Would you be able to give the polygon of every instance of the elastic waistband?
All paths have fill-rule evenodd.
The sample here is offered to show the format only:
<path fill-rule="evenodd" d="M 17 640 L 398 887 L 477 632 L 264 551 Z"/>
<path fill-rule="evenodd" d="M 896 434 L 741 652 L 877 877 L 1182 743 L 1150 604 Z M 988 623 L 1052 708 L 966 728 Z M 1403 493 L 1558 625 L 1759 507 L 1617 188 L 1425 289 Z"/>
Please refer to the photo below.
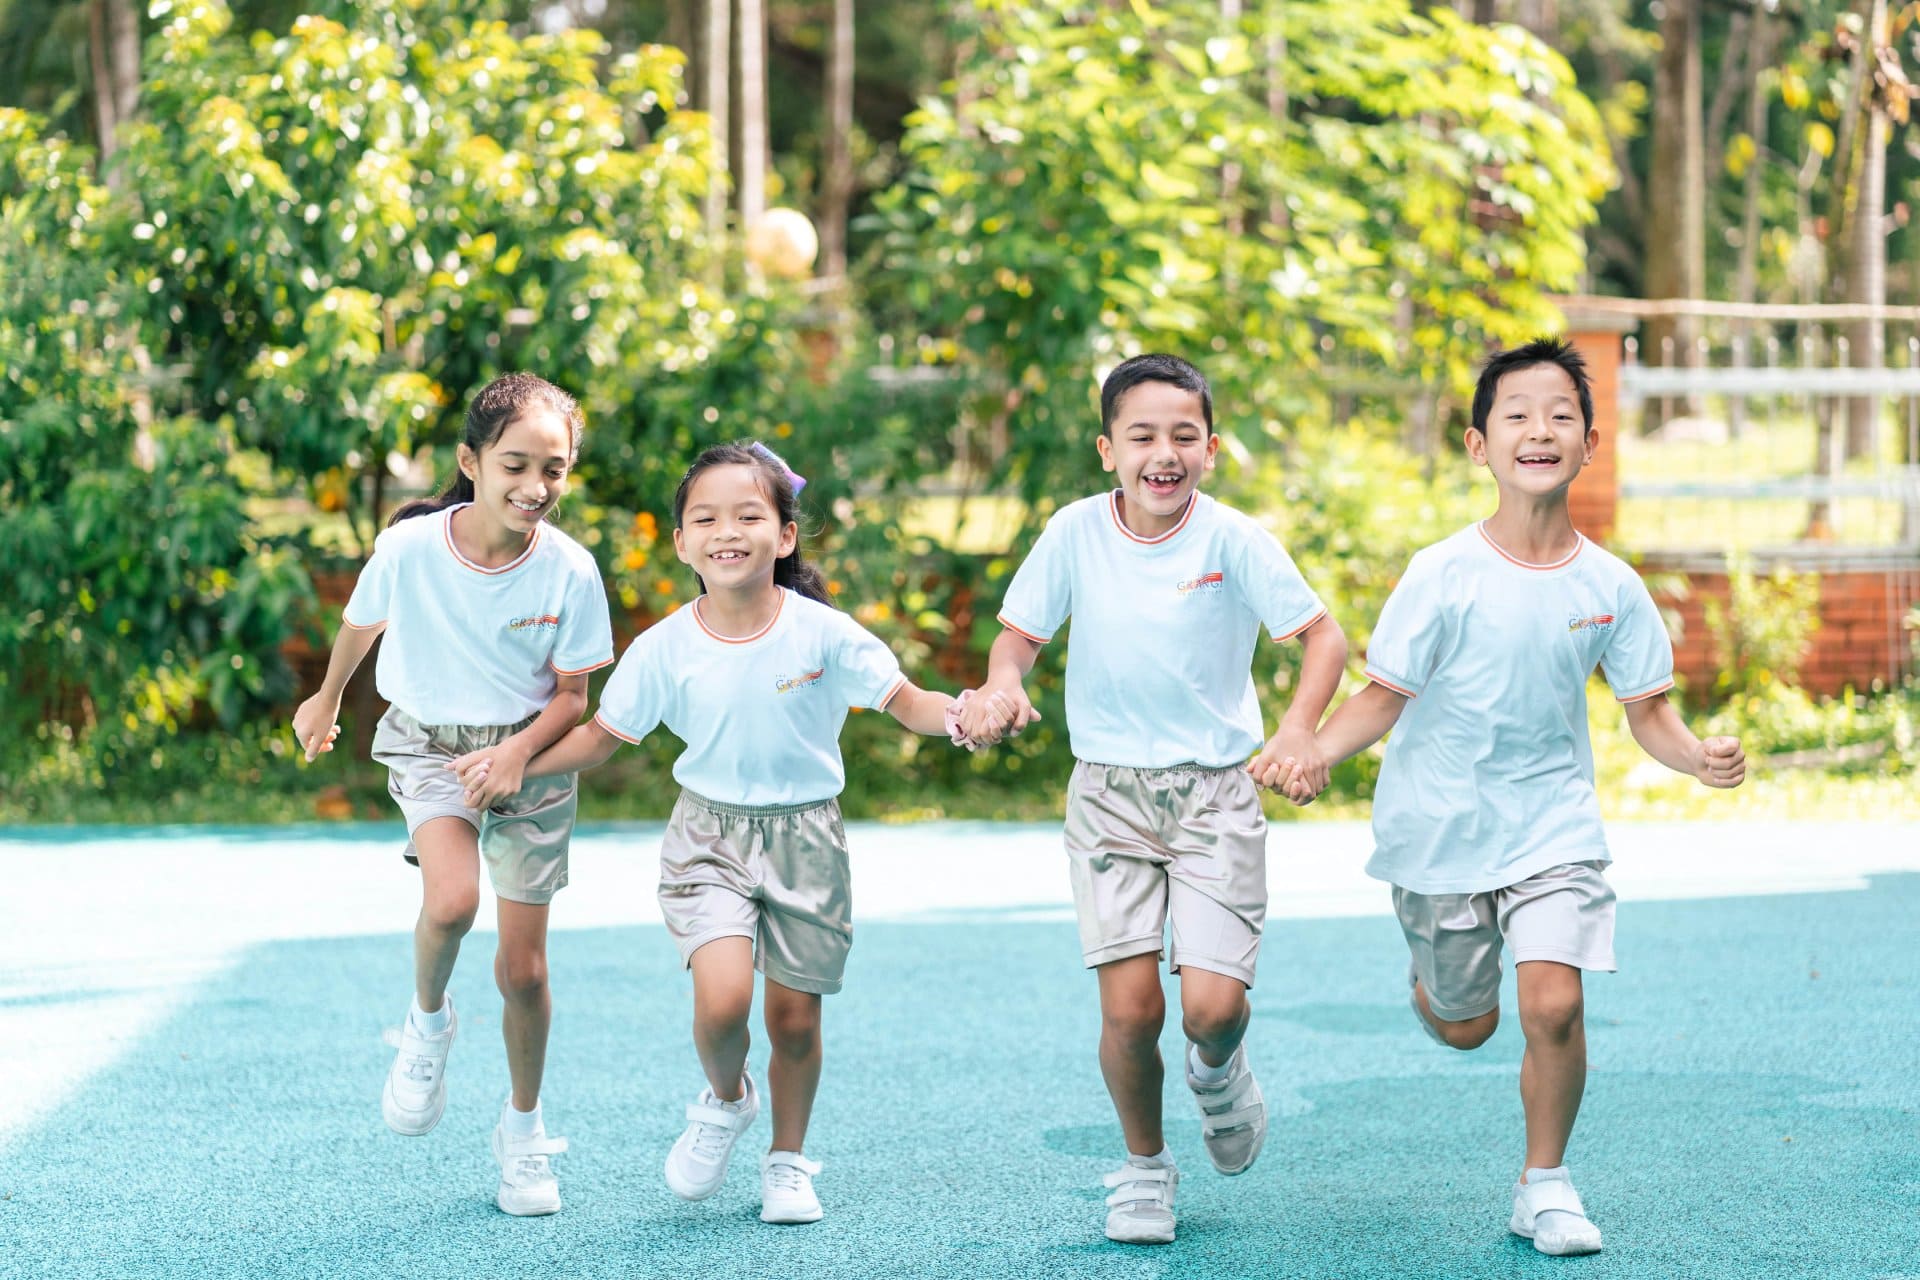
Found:
<path fill-rule="evenodd" d="M 1086 767 L 1121 771 L 1142 776 L 1173 775 L 1218 775 L 1245 771 L 1245 764 L 1232 764 L 1217 766 L 1204 765 L 1197 762 L 1183 762 L 1168 766 L 1149 767 L 1118 765 L 1086 760 L 1077 760 L 1078 764 Z"/>
<path fill-rule="evenodd" d="M 836 804 L 836 797 L 813 801 L 783 804 L 763 805 L 745 805 L 716 801 L 683 788 L 681 794 L 682 799 L 715 813 L 730 816 L 752 818 L 779 817 L 805 813 Z"/>
<path fill-rule="evenodd" d="M 425 722 L 397 705 L 390 705 L 390 713 L 404 720 L 419 730 L 428 733 L 446 733 L 498 731 L 507 734 L 517 733 L 538 719 L 539 712 L 532 713 L 517 722 L 495 725 L 461 724 L 438 724 Z"/>

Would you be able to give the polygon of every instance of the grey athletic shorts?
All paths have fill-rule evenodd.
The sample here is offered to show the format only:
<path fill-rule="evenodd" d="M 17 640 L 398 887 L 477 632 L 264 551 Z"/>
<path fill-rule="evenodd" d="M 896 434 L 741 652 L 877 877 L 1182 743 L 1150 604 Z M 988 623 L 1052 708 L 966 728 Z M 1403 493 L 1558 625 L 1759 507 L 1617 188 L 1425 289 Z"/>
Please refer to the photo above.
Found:
<path fill-rule="evenodd" d="M 1267 902 L 1266 825 L 1254 782 L 1243 766 L 1145 769 L 1077 761 L 1069 785 L 1064 835 L 1085 965 L 1089 968 L 1142 954 L 1161 954 L 1163 934 L 1171 925 L 1170 968 L 1176 972 L 1187 965 L 1232 977 L 1252 987 Z"/>
<path fill-rule="evenodd" d="M 839 992 L 852 939 L 850 871 L 843 824 L 836 799 L 794 805 L 744 806 L 712 801 L 684 789 L 672 810 L 662 847 L 659 898 L 665 923 L 687 966 L 697 949 L 718 938 L 735 936 L 753 939 L 756 967 L 768 978 L 797 991 L 827 994 Z"/>
<path fill-rule="evenodd" d="M 1556 865 L 1511 886 L 1480 893 L 1422 895 L 1393 885 L 1393 903 L 1411 953 L 1414 972 L 1426 989 L 1434 1016 L 1446 1021 L 1464 1021 L 1498 1008 L 1503 940 L 1515 962 L 1553 961 L 1584 970 L 1614 972 L 1615 895 L 1597 862 Z"/>
<path fill-rule="evenodd" d="M 494 745 L 525 727 L 534 717 L 512 726 L 425 726 L 397 707 L 390 707 L 376 728 L 372 758 L 389 769 L 389 791 L 403 812 L 410 836 L 426 822 L 443 817 L 460 817 L 475 829 L 496 897 L 533 905 L 547 904 L 567 882 L 567 855 L 577 807 L 575 774 L 529 779 L 518 793 L 483 812 L 466 805 L 463 785 L 446 764 L 457 756 Z M 411 840 L 403 854 L 408 862 L 418 862 Z"/>

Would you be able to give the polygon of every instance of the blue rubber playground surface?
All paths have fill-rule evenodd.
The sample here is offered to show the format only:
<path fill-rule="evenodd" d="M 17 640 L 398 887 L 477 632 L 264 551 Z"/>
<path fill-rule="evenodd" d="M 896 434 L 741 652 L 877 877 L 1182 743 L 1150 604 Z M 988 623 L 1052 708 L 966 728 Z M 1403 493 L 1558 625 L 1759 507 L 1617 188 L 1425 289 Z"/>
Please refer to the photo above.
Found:
<path fill-rule="evenodd" d="M 692 991 L 650 901 L 658 827 L 600 828 L 575 845 L 573 885 L 556 902 L 550 952 L 556 1010 L 545 1100 L 548 1128 L 573 1144 L 556 1163 L 566 1207 L 557 1217 L 516 1221 L 497 1212 L 487 1138 L 507 1087 L 488 931 L 470 937 L 453 984 L 463 1017 L 445 1120 L 423 1139 L 386 1132 L 377 1101 L 390 1054 L 379 1034 L 405 1007 L 417 883 L 398 860 L 399 828 L 14 833 L 0 839 L 0 872 L 11 887 L 0 953 L 0 1277 L 1048 1277 L 1920 1277 L 1920 823 L 1866 823 L 1845 827 L 1614 827 L 1621 973 L 1588 981 L 1590 1083 L 1569 1164 L 1608 1245 L 1592 1259 L 1545 1259 L 1504 1229 L 1520 1150 L 1517 1019 L 1475 1054 L 1445 1052 L 1418 1034 L 1405 1005 L 1405 953 L 1381 887 L 1363 879 L 1364 828 L 1275 828 L 1270 921 L 1248 1043 L 1272 1113 L 1265 1154 L 1238 1179 L 1213 1174 L 1178 1076 L 1167 1084 L 1168 1138 L 1182 1169 L 1177 1244 L 1143 1249 L 1104 1241 L 1101 1177 L 1122 1150 L 1097 1067 L 1095 981 L 1080 966 L 1054 827 L 853 827 L 857 933 L 844 994 L 827 999 L 825 1073 L 808 1146 L 827 1218 L 809 1227 L 759 1223 L 756 1153 L 771 1130 L 762 1116 L 713 1200 L 685 1205 L 663 1186 L 659 1165 L 701 1080 L 688 1035 Z M 1177 1021 L 1163 1048 L 1177 1062 Z"/>

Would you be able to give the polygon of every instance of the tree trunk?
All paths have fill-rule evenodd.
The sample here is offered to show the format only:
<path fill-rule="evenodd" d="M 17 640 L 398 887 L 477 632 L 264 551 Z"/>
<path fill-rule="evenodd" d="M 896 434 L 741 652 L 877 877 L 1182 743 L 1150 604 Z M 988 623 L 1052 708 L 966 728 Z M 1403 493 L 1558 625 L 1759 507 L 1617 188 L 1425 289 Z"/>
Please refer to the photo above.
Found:
<path fill-rule="evenodd" d="M 1281 0 L 1263 0 L 1262 17 L 1266 71 L 1266 103 L 1269 114 L 1275 123 L 1278 136 L 1276 147 L 1284 146 L 1290 108 L 1286 71 L 1289 50 L 1281 14 Z M 1267 221 L 1271 227 L 1283 230 L 1290 228 L 1290 214 L 1277 184 L 1269 191 Z"/>
<path fill-rule="evenodd" d="M 1241 207 L 1240 194 L 1243 171 L 1238 159 L 1228 156 L 1221 166 L 1222 203 L 1225 213 L 1225 223 L 1228 233 L 1236 239 L 1244 234 L 1246 229 L 1244 212 Z M 1243 15 L 1243 0 L 1218 0 L 1223 29 L 1230 35 L 1238 31 Z"/>
<path fill-rule="evenodd" d="M 1760 224 L 1760 205 L 1768 144 L 1769 101 L 1762 81 L 1772 70 L 1774 26 L 1766 12 L 1756 9 L 1749 30 L 1750 49 L 1746 64 L 1749 70 L 1746 129 L 1755 151 L 1743 176 L 1742 219 L 1734 300 L 1747 305 L 1756 301 Z M 1734 325 L 1733 346 L 1736 364 L 1745 365 L 1752 363 L 1750 323 L 1743 319 Z M 1743 397 L 1735 396 L 1729 405 L 1729 432 L 1737 438 L 1744 425 L 1746 403 Z"/>
<path fill-rule="evenodd" d="M 1886 301 L 1886 248 L 1885 219 L 1888 122 L 1883 96 L 1869 87 L 1864 96 L 1858 187 L 1852 205 L 1847 280 L 1847 301 L 1859 305 L 1883 307 Z M 1869 455 L 1875 446 L 1882 401 L 1876 396 L 1851 397 L 1848 403 L 1845 454 L 1849 459 Z M 1860 369 L 1880 369 L 1884 362 L 1884 319 L 1854 321 L 1850 335 L 1851 364 Z M 1888 14 L 1886 0 L 1872 0 L 1858 56 L 1871 68 L 1887 41 Z"/>
<path fill-rule="evenodd" d="M 137 103 L 140 72 L 140 37 L 139 12 L 132 0 L 88 0 L 88 50 L 99 158 L 103 164 L 118 148 L 118 129 L 132 117 Z"/>
<path fill-rule="evenodd" d="M 748 232 L 760 221 L 766 206 L 766 176 L 768 167 L 766 50 L 768 34 L 764 0 L 738 0 L 737 29 L 739 112 L 739 162 L 736 179 L 741 230 Z"/>
<path fill-rule="evenodd" d="M 702 109 L 709 115 L 713 142 L 713 174 L 704 203 L 707 234 L 717 244 L 725 234 L 728 203 L 727 170 L 730 132 L 728 116 L 730 82 L 729 35 L 731 0 L 705 0 L 700 47 L 700 92 Z"/>
<path fill-rule="evenodd" d="M 1647 202 L 1645 291 L 1651 299 L 1700 298 L 1704 292 L 1704 233 L 1705 177 L 1702 138 L 1702 76 L 1700 38 L 1700 0 L 1668 0 L 1661 26 L 1662 47 L 1655 72 L 1652 150 Z M 1645 325 L 1645 359 L 1650 363 L 1695 365 L 1697 322 L 1693 317 L 1655 317 Z M 1671 406 L 1683 413 L 1697 413 L 1697 397 L 1686 397 L 1676 406 L 1649 401 L 1642 426 L 1656 428 Z"/>
<path fill-rule="evenodd" d="M 829 279 L 843 279 L 847 269 L 847 227 L 853 188 L 851 145 L 854 97 L 855 53 L 853 0 L 834 0 L 828 53 L 826 87 L 826 127 L 821 186 L 821 212 L 822 274 Z"/>

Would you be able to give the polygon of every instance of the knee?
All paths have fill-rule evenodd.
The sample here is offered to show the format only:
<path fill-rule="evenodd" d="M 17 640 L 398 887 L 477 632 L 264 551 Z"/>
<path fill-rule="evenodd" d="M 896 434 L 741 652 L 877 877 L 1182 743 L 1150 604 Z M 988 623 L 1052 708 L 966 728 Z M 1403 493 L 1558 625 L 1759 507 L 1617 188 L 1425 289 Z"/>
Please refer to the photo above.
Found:
<path fill-rule="evenodd" d="M 1233 1039 L 1242 1029 L 1245 1019 L 1245 1002 L 1243 998 L 1230 1001 L 1212 1001 L 1183 1008 L 1183 1029 L 1187 1039 L 1199 1045 L 1219 1044 Z"/>
<path fill-rule="evenodd" d="M 499 988 L 503 997 L 510 1001 L 523 1002 L 535 999 L 545 993 L 548 980 L 547 960 L 543 952 L 530 950 L 516 951 L 503 951 L 499 954 L 496 971 Z"/>
<path fill-rule="evenodd" d="M 1583 994 L 1576 984 L 1546 992 L 1530 993 L 1530 997 L 1522 1002 L 1520 1012 L 1523 1032 L 1529 1040 L 1565 1041 L 1580 1027 L 1584 1014 Z"/>
<path fill-rule="evenodd" d="M 744 1027 L 751 1015 L 752 987 L 750 981 L 743 989 L 729 985 L 716 990 L 696 990 L 695 1017 L 697 1023 L 706 1029 L 732 1031 Z"/>
<path fill-rule="evenodd" d="M 1449 1047 L 1464 1051 L 1475 1049 L 1487 1042 L 1498 1028 L 1499 1014 L 1497 1009 L 1473 1019 L 1457 1022 L 1435 1021 L 1436 1031 Z"/>
<path fill-rule="evenodd" d="M 439 932 L 464 936 L 473 926 L 478 908 L 479 895 L 477 884 L 440 890 L 428 896 L 423 903 L 422 918 L 429 928 Z"/>
<path fill-rule="evenodd" d="M 1149 1043 L 1157 1042 L 1165 1019 L 1165 999 L 1156 992 L 1152 995 L 1130 998 L 1114 1002 L 1103 1009 L 1103 1029 L 1109 1038 L 1128 1044 Z"/>
<path fill-rule="evenodd" d="M 817 1049 L 820 1039 L 820 1012 L 817 1004 L 808 1005 L 804 1004 L 777 1009 L 769 1008 L 767 1015 L 767 1033 L 774 1051 L 786 1057 L 808 1057 Z"/>

